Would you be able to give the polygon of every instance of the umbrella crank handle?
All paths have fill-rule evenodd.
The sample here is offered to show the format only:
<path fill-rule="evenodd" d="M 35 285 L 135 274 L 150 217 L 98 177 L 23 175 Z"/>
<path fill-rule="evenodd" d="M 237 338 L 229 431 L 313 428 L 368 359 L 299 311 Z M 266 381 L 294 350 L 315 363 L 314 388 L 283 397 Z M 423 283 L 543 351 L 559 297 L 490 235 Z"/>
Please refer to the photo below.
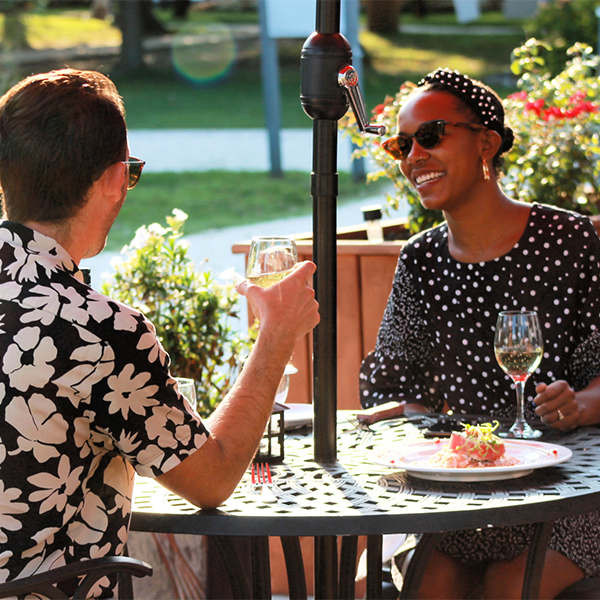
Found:
<path fill-rule="evenodd" d="M 344 88 L 354 114 L 359 130 L 366 133 L 382 136 L 386 133 L 386 127 L 383 125 L 369 125 L 364 102 L 360 91 L 358 74 L 355 68 L 350 65 L 346 65 L 338 72 L 338 82 L 339 86 Z"/>

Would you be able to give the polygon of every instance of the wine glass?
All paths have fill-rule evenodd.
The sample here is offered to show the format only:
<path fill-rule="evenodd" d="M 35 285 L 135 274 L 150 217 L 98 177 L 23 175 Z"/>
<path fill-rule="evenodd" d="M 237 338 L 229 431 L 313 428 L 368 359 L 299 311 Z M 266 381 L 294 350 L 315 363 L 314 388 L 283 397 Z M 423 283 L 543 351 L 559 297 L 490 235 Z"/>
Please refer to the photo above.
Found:
<path fill-rule="evenodd" d="M 276 236 L 252 237 L 246 270 L 246 276 L 251 282 L 264 288 L 269 287 L 284 278 L 298 261 L 298 255 L 295 242 L 291 237 Z"/>
<path fill-rule="evenodd" d="M 516 421 L 504 436 L 524 439 L 539 437 L 542 432 L 534 429 L 527 423 L 524 414 L 524 393 L 526 381 L 539 365 L 543 354 L 543 339 L 537 313 L 533 311 L 503 311 L 498 314 L 494 343 L 495 356 L 500 366 L 511 378 L 515 384 L 517 399 L 517 414 Z"/>
<path fill-rule="evenodd" d="M 280 404 L 285 403 L 288 394 L 290 382 L 290 375 L 297 373 L 298 369 L 291 364 L 286 365 L 282 379 L 280 381 L 276 394 L 275 398 L 275 402 Z"/>
<path fill-rule="evenodd" d="M 177 383 L 178 387 L 180 393 L 187 398 L 192 407 L 194 407 L 197 411 L 197 401 L 195 383 L 194 379 L 187 378 L 173 377 Z"/>
<path fill-rule="evenodd" d="M 266 288 L 278 282 L 291 272 L 292 267 L 298 262 L 297 248 L 294 240 L 290 237 L 278 236 L 261 236 L 252 238 L 246 269 L 246 277 L 253 283 L 261 287 Z M 278 387 L 275 402 L 283 402 L 287 396 L 289 385 L 289 374 L 297 371 L 288 364 Z"/>

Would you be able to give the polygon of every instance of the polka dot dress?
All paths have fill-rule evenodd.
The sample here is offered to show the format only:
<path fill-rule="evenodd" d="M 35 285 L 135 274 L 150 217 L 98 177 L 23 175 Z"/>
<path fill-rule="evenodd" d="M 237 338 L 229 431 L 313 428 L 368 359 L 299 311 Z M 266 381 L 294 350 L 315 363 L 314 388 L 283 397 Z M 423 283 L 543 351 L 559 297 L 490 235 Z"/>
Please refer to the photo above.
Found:
<path fill-rule="evenodd" d="M 412 240 L 401 254 L 392 290 L 379 333 L 375 351 L 365 359 L 361 372 L 361 403 L 366 407 L 392 400 L 406 400 L 423 404 L 434 411 L 441 411 L 445 403 L 456 412 L 514 417 L 516 413 L 515 391 L 511 380 L 497 365 L 493 344 L 497 314 L 503 310 L 537 310 L 544 337 L 544 354 L 541 365 L 526 384 L 528 412 L 532 417 L 532 400 L 536 383 L 565 379 L 576 389 L 581 389 L 600 374 L 600 267 L 600 242 L 592 225 L 587 218 L 539 204 L 533 206 L 528 224 L 522 237 L 510 252 L 494 260 L 482 263 L 461 263 L 452 258 L 448 250 L 446 224 L 441 225 Z"/>
<path fill-rule="evenodd" d="M 539 367 L 526 384 L 526 416 L 534 416 L 532 401 L 537 383 L 565 379 L 577 391 L 600 375 L 600 241 L 589 219 L 566 211 L 535 203 L 523 235 L 511 251 L 496 259 L 481 263 L 461 263 L 452 258 L 448 250 L 447 226 L 443 224 L 411 240 L 401 254 L 392 290 L 380 329 L 375 351 L 364 359 L 360 375 L 361 403 L 365 407 L 396 400 L 420 403 L 435 412 L 443 411 L 445 405 L 456 413 L 516 417 L 516 400 L 513 382 L 499 367 L 495 358 L 493 344 L 497 314 L 503 310 L 537 310 L 544 337 L 544 355 Z M 554 542 L 588 573 L 600 573 L 599 539 L 600 525 L 598 514 L 578 521 L 583 528 L 581 532 Z M 464 531 L 447 535 L 447 549 L 462 547 Z M 514 544 L 514 535 L 523 528 L 507 528 L 501 543 Z M 595 535 L 582 532 L 588 519 Z M 584 549 L 578 539 L 588 539 Z"/>

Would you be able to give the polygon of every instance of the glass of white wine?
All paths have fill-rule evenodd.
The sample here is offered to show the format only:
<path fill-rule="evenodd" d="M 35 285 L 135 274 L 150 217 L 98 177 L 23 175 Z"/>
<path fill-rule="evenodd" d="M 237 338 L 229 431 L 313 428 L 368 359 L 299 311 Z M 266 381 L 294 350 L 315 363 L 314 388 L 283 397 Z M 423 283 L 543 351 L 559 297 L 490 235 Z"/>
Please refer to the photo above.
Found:
<path fill-rule="evenodd" d="M 284 278 L 298 261 L 298 255 L 295 241 L 289 237 L 266 236 L 252 238 L 246 270 L 246 276 L 251 282 L 264 288 L 269 287 Z"/>
<path fill-rule="evenodd" d="M 500 366 L 511 378 L 515 383 L 517 399 L 517 419 L 505 436 L 524 439 L 539 437 L 542 432 L 534 429 L 527 423 L 524 414 L 525 383 L 541 362 L 543 351 L 543 339 L 537 313 L 533 311 L 504 311 L 499 313 L 497 321 L 494 343 L 494 347 L 496 358 Z"/>
<path fill-rule="evenodd" d="M 188 378 L 174 377 L 177 383 L 180 393 L 187 398 L 191 405 L 197 410 L 197 401 L 195 383 L 194 379 Z"/>
<path fill-rule="evenodd" d="M 294 266 L 298 261 L 298 255 L 295 241 L 291 237 L 277 236 L 252 237 L 246 269 L 246 277 L 253 283 L 261 287 L 266 288 L 276 283 L 289 274 Z M 276 401 L 283 402 L 287 396 L 289 385 L 289 374 L 297 371 L 294 367 L 288 365 L 277 390 Z"/>

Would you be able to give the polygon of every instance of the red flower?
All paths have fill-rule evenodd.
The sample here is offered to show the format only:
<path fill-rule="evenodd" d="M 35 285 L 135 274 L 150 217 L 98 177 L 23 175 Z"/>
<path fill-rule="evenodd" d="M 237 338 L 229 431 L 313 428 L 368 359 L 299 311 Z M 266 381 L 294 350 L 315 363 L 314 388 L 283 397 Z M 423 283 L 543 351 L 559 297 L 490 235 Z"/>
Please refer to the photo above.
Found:
<path fill-rule="evenodd" d="M 566 115 L 562 108 L 551 106 L 543 111 L 543 120 L 547 121 L 552 118 L 557 119 L 565 118 Z"/>
<path fill-rule="evenodd" d="M 599 108 L 600 108 L 599 105 L 593 103 L 593 102 L 589 101 L 585 101 L 581 103 L 582 110 L 583 112 L 592 113 L 598 112 Z"/>
<path fill-rule="evenodd" d="M 561 107 L 552 106 L 542 111 L 542 118 L 547 121 L 550 119 L 573 119 L 578 117 L 584 113 L 589 113 L 598 112 L 599 106 L 589 101 L 583 101 L 568 109 L 559 108 Z M 540 114 L 538 111 L 538 117 Z"/>
<path fill-rule="evenodd" d="M 524 90 L 512 94 L 508 96 L 508 99 L 517 100 L 526 100 L 527 98 L 527 92 Z"/>
<path fill-rule="evenodd" d="M 585 92 L 581 90 L 580 91 L 576 91 L 569 99 L 569 101 L 573 104 L 574 104 L 580 103 L 585 100 L 587 96 L 586 92 Z"/>
<path fill-rule="evenodd" d="M 544 99 L 538 99 L 534 101 L 528 101 L 525 103 L 524 110 L 527 111 L 536 113 L 538 117 L 542 114 L 542 110 L 544 106 Z"/>

